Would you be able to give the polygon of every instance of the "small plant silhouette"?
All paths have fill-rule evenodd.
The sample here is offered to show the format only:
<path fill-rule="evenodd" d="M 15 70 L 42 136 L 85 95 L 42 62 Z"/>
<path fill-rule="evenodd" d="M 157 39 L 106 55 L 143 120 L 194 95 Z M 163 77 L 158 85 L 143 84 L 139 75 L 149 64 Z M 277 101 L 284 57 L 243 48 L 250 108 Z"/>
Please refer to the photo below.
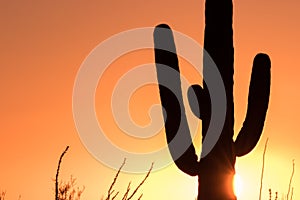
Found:
<path fill-rule="evenodd" d="M 82 188 L 76 187 L 76 179 L 71 176 L 70 180 L 66 182 L 59 181 L 59 176 L 60 168 L 62 161 L 63 158 L 67 152 L 69 148 L 69 146 L 67 146 L 60 156 L 56 172 L 55 185 L 55 200 L 80 200 L 81 196 L 84 191 L 85 187 Z M 148 178 L 153 168 L 154 163 L 153 162 L 150 168 L 144 178 L 137 187 L 136 186 L 132 193 L 131 190 L 131 182 L 129 182 L 128 186 L 122 197 L 122 200 L 130 200 L 136 197 L 138 191 Z M 124 165 L 125 165 L 126 160 L 125 158 L 122 164 L 118 170 L 113 180 L 113 181 L 108 190 L 107 196 L 104 200 L 116 200 L 116 199 L 120 193 L 120 192 L 113 189 L 116 183 L 120 173 Z M 5 194 L 5 192 L 1 192 L 3 193 L 0 193 L 0 200 L 4 200 Z M 142 198 L 143 194 L 142 194 L 136 199 L 140 200 Z M 102 196 L 101 200 L 103 200 L 104 199 Z"/>
<path fill-rule="evenodd" d="M 69 181 L 65 182 L 62 182 L 62 180 L 59 184 L 58 195 L 58 199 L 61 200 L 80 200 L 81 198 L 81 196 L 85 188 L 85 187 L 82 188 L 76 187 L 76 178 L 75 178 L 72 176 L 71 176 Z"/>
<path fill-rule="evenodd" d="M 4 200 L 5 198 L 6 193 L 7 192 L 3 191 L 1 192 L 0 193 L 0 200 Z"/>
<path fill-rule="evenodd" d="M 69 148 L 69 146 L 66 147 L 66 148 L 60 156 L 56 172 L 55 183 L 55 200 L 60 200 L 60 196 L 58 195 L 60 195 L 59 184 L 59 176 L 60 168 L 62 161 L 62 160 L 64 156 L 67 152 Z"/>
<path fill-rule="evenodd" d="M 76 179 L 71 176 L 70 180 L 66 182 L 59 181 L 59 176 L 60 168 L 62 161 L 63 158 L 67 152 L 69 148 L 69 146 L 67 146 L 60 156 L 56 172 L 55 183 L 55 200 L 80 200 L 82 194 L 85 188 L 83 187 L 81 190 L 78 186 L 76 189 Z"/>
<path fill-rule="evenodd" d="M 151 172 L 153 167 L 153 162 L 150 168 L 144 178 L 140 183 L 134 190 L 130 195 L 131 186 L 131 182 L 130 181 L 125 192 L 122 198 L 122 200 L 131 200 L 137 193 L 137 192 L 140 188 L 145 182 L 149 176 Z M 117 196 L 118 196 L 120 192 L 118 190 L 117 192 L 112 188 L 114 187 L 120 173 L 122 169 L 125 164 L 126 159 L 125 158 L 122 164 L 118 170 L 109 189 L 108 188 L 108 193 L 106 198 L 104 199 L 107 200 L 115 200 Z M 143 194 L 141 194 L 138 198 L 138 200 L 139 200 L 142 198 Z M 103 200 L 103 198 L 101 199 Z"/>
<path fill-rule="evenodd" d="M 180 170 L 190 175 L 199 177 L 199 183 L 198 200 L 206 200 L 215 199 L 229 200 L 236 199 L 233 190 L 233 179 L 235 172 L 234 165 L 237 157 L 243 156 L 247 154 L 255 147 L 258 142 L 262 132 L 268 106 L 270 90 L 270 73 L 271 61 L 267 55 L 260 53 L 254 59 L 250 85 L 249 90 L 247 114 L 242 127 L 235 141 L 233 141 L 234 129 L 234 111 L 233 90 L 234 58 L 233 36 L 232 21 L 233 7 L 232 0 L 206 0 L 205 10 L 206 24 L 205 29 L 204 48 L 208 53 L 215 63 L 222 78 L 224 84 L 226 97 L 226 113 L 224 125 L 218 141 L 210 152 L 199 161 L 192 143 L 190 132 L 185 113 L 182 95 L 181 86 L 180 73 L 173 34 L 169 26 L 165 24 L 158 25 L 154 32 L 155 56 L 156 66 L 161 102 L 164 109 L 165 128 L 169 149 L 175 163 Z M 188 95 L 192 111 L 198 118 L 202 120 L 202 142 L 205 138 L 209 127 L 212 113 L 212 107 L 210 95 L 207 84 L 205 80 L 210 69 L 204 56 L 203 77 L 203 87 L 196 85 L 191 86 L 188 91 Z M 181 143 L 187 141 L 191 144 L 183 154 L 178 156 Z M 167 66 L 179 73 L 165 73 L 163 69 Z M 184 139 L 172 141 L 176 134 L 184 135 Z M 195 93 L 197 100 L 196 104 L 191 99 Z"/>

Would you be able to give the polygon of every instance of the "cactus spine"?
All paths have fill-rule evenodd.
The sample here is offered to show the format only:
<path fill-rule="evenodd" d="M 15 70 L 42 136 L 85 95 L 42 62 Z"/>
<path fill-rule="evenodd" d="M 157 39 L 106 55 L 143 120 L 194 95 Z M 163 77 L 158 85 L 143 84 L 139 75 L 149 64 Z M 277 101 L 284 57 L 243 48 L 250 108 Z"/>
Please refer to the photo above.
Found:
<path fill-rule="evenodd" d="M 198 200 L 215 200 L 217 199 L 228 200 L 236 199 L 233 190 L 233 177 L 235 173 L 234 165 L 237 157 L 246 155 L 255 147 L 258 142 L 262 132 L 268 106 L 270 91 L 270 72 L 271 62 L 269 58 L 266 54 L 258 53 L 254 59 L 248 97 L 248 105 L 246 117 L 242 127 L 235 141 L 233 141 L 234 129 L 233 75 L 234 73 L 234 59 L 233 36 L 232 21 L 233 7 L 232 0 L 206 0 L 205 9 L 206 24 L 205 29 L 204 48 L 209 54 L 217 66 L 224 83 L 226 96 L 226 113 L 224 126 L 218 141 L 210 153 L 199 161 L 193 145 L 185 113 L 182 96 L 180 77 L 180 73 L 174 40 L 172 32 L 169 26 L 164 24 L 158 25 L 154 32 L 155 56 L 157 75 L 162 106 L 164 107 L 165 128 L 169 149 L 175 163 L 180 170 L 190 175 L 199 177 L 199 185 Z M 202 120 L 202 140 L 204 140 L 210 120 L 211 114 L 211 105 L 209 93 L 207 85 L 203 81 L 203 88 L 198 85 L 193 85 L 189 88 L 188 97 L 195 91 L 198 100 L 196 105 L 190 102 L 194 114 Z M 182 155 L 178 155 L 178 149 L 183 141 L 189 144 L 188 148 Z M 166 66 L 179 73 L 175 74 L 165 73 L 163 69 Z M 204 80 L 207 73 L 207 66 L 204 58 L 204 65 L 203 74 Z M 178 133 L 185 139 L 172 141 Z"/>

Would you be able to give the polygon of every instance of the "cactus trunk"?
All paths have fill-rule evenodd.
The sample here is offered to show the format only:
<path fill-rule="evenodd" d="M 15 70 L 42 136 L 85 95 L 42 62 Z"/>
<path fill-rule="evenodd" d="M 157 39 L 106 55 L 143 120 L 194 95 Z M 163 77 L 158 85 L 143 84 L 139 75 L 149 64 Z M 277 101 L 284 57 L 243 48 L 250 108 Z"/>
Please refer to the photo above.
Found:
<path fill-rule="evenodd" d="M 234 52 L 233 45 L 232 14 L 232 0 L 207 0 L 205 6 L 205 20 L 206 24 L 205 29 L 204 48 L 214 61 L 220 73 L 224 83 L 226 98 L 226 115 L 223 129 L 220 138 L 215 146 L 208 156 L 201 159 L 201 167 L 199 177 L 199 200 L 206 199 L 236 199 L 233 190 L 233 177 L 235 173 L 234 167 L 235 161 L 235 157 L 232 138 L 234 133 L 233 130 L 234 116 L 233 93 L 233 72 L 234 74 L 233 61 Z M 210 120 L 210 112 L 202 117 L 202 134 L 204 139 Z M 205 57 L 204 58 L 203 75 L 205 81 L 207 67 Z M 205 83 L 203 85 L 204 94 L 210 94 Z"/>
<path fill-rule="evenodd" d="M 242 128 L 235 141 L 233 141 L 234 129 L 234 112 L 233 89 L 234 59 L 233 36 L 232 22 L 233 8 L 232 0 L 206 0 L 205 9 L 206 24 L 205 29 L 204 48 L 209 54 L 215 63 L 223 80 L 226 97 L 226 114 L 223 129 L 217 142 L 209 154 L 202 157 L 199 162 L 192 142 L 183 104 L 180 77 L 180 69 L 178 65 L 178 60 L 172 32 L 169 26 L 163 24 L 158 26 L 155 30 L 154 35 L 156 67 L 162 106 L 166 109 L 163 113 L 165 121 L 165 128 L 169 149 L 176 165 L 184 172 L 190 175 L 199 177 L 199 187 L 198 200 L 231 200 L 236 199 L 233 190 L 233 179 L 235 172 L 234 168 L 236 157 L 245 155 L 251 151 L 256 145 L 261 135 L 265 119 L 268 106 L 270 90 L 270 68 L 271 64 L 268 56 L 264 54 L 258 54 L 254 60 L 249 90 L 247 114 Z M 198 85 L 194 85 L 190 87 L 188 96 L 190 99 L 190 93 L 193 89 L 197 98 L 197 104 L 190 103 L 194 114 L 202 120 L 202 142 L 204 139 L 211 121 L 211 103 L 208 88 L 205 82 L 208 69 L 206 58 L 204 56 L 203 65 L 203 89 Z M 187 150 L 182 152 L 182 148 Z"/>

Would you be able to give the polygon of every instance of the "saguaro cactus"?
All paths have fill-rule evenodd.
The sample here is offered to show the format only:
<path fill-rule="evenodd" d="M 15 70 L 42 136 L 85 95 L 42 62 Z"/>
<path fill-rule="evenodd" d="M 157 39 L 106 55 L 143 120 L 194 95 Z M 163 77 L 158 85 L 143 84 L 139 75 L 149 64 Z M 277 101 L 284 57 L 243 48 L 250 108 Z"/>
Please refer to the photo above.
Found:
<path fill-rule="evenodd" d="M 204 48 L 209 54 L 214 61 L 224 82 L 226 97 L 226 112 L 224 125 L 218 141 L 209 153 L 198 161 L 192 141 L 183 103 L 179 68 L 177 55 L 172 32 L 168 25 L 162 24 L 157 26 L 154 32 L 155 56 L 157 73 L 161 102 L 165 110 L 163 113 L 165 121 L 165 128 L 169 149 L 175 163 L 180 170 L 190 175 L 199 177 L 199 187 L 198 200 L 204 200 L 217 199 L 228 200 L 236 199 L 233 190 L 233 179 L 235 172 L 234 168 L 236 157 L 243 156 L 250 152 L 255 146 L 259 140 L 263 128 L 269 101 L 270 87 L 270 71 L 271 63 L 269 57 L 265 54 L 258 54 L 254 59 L 250 85 L 249 90 L 247 114 L 242 128 L 239 133 L 235 141 L 233 141 L 234 129 L 233 75 L 234 71 L 234 55 L 233 40 L 232 17 L 232 0 L 206 0 L 205 9 L 206 25 L 205 29 Z M 190 101 L 190 105 L 195 115 L 202 120 L 202 142 L 206 135 L 210 121 L 211 115 L 211 106 L 210 92 L 205 82 L 208 69 L 204 57 L 203 82 L 203 88 L 198 85 L 194 85 L 189 88 L 188 97 L 190 98 L 194 91 L 197 97 L 197 105 Z M 183 154 L 179 152 L 182 142 L 189 145 L 187 149 Z M 164 70 L 166 66 L 173 70 L 177 71 L 177 73 L 166 73 Z M 180 133 L 180 139 L 173 139 Z"/>

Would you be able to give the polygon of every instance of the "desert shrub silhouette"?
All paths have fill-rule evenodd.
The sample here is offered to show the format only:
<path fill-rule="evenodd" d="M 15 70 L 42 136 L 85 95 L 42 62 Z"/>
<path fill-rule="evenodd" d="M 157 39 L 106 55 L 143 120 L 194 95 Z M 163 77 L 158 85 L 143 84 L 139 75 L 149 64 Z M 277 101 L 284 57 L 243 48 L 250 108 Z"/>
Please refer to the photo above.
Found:
<path fill-rule="evenodd" d="M 56 172 L 55 183 L 55 200 L 80 200 L 83 193 L 85 189 L 84 185 L 82 188 L 76 187 L 76 179 L 71 176 L 70 180 L 65 182 L 63 181 L 59 181 L 59 176 L 62 160 L 69 148 L 69 146 L 67 146 L 60 156 Z M 141 187 L 145 182 L 148 178 L 153 168 L 154 163 L 151 164 L 151 166 L 145 176 L 143 180 L 132 191 L 131 185 L 130 181 L 128 185 L 123 195 L 124 196 L 120 196 L 120 191 L 116 191 L 114 188 L 120 173 L 125 164 L 126 160 L 125 158 L 124 160 L 117 172 L 108 190 L 107 195 L 106 197 L 102 197 L 101 200 L 116 200 L 118 196 L 124 200 L 129 200 L 134 199 L 137 195 L 137 193 Z M 3 193 L 0 193 L 0 200 L 4 200 L 5 194 L 5 192 L 1 192 Z M 137 197 L 138 200 L 142 199 L 143 193 Z"/>
<path fill-rule="evenodd" d="M 204 48 L 209 54 L 215 63 L 223 80 L 226 97 L 226 111 L 224 125 L 218 141 L 208 155 L 198 160 L 192 141 L 183 103 L 181 86 L 180 73 L 173 35 L 171 28 L 165 24 L 158 25 L 154 32 L 155 58 L 161 103 L 164 109 L 165 129 L 170 152 L 178 168 L 184 172 L 190 175 L 199 177 L 199 185 L 198 200 L 222 199 L 223 200 L 236 199 L 233 191 L 233 187 L 232 183 L 235 172 L 234 165 L 237 157 L 246 155 L 255 147 L 261 135 L 263 128 L 269 101 L 270 89 L 270 72 L 271 62 L 268 55 L 260 53 L 254 59 L 249 91 L 247 112 L 245 120 L 241 129 L 235 141 L 233 141 L 234 129 L 233 75 L 234 73 L 234 55 L 232 22 L 233 8 L 232 0 L 206 0 L 205 7 L 205 27 Z M 208 76 L 209 66 L 206 66 L 206 59 L 204 56 L 203 63 L 203 87 L 196 85 L 190 87 L 188 93 L 191 108 L 196 116 L 202 120 L 202 142 L 204 139 L 211 121 L 211 100 L 209 91 L 204 79 Z M 172 141 L 176 134 L 184 134 L 184 141 L 191 142 L 186 151 L 178 158 L 178 153 L 182 141 L 178 140 Z M 179 73 L 164 73 L 163 68 L 167 67 Z M 196 93 L 197 104 L 190 100 Z"/>

